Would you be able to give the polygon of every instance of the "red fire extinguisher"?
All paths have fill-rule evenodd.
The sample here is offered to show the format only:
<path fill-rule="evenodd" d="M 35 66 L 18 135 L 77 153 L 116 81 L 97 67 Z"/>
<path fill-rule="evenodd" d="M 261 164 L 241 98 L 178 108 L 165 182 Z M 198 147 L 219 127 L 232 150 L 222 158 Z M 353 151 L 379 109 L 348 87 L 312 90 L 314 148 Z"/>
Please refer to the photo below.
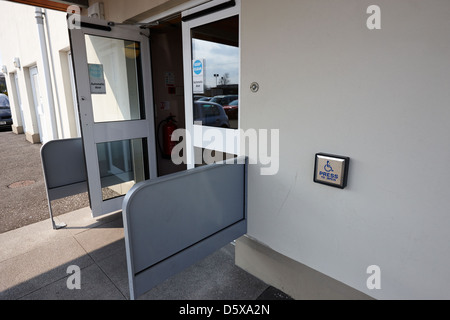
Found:
<path fill-rule="evenodd" d="M 177 129 L 175 117 L 171 113 L 170 116 L 165 119 L 159 123 L 158 128 L 158 134 L 159 136 L 161 126 L 162 126 L 162 135 L 163 145 L 161 148 L 160 140 L 158 136 L 158 142 L 163 158 L 170 158 L 173 149 L 177 143 L 177 141 L 171 141 L 172 133 Z"/>

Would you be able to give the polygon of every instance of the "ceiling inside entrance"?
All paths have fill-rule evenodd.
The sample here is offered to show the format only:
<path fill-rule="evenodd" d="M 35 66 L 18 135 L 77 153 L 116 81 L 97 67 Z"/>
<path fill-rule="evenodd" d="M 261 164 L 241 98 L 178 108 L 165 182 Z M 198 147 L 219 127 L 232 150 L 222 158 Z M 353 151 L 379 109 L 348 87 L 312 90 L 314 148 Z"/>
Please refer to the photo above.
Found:
<path fill-rule="evenodd" d="M 68 6 L 72 5 L 76 5 L 80 7 L 88 7 L 88 0 L 73 0 L 69 1 L 55 0 L 9 0 L 7 1 L 14 2 L 43 8 L 56 10 L 61 11 L 66 11 Z"/>

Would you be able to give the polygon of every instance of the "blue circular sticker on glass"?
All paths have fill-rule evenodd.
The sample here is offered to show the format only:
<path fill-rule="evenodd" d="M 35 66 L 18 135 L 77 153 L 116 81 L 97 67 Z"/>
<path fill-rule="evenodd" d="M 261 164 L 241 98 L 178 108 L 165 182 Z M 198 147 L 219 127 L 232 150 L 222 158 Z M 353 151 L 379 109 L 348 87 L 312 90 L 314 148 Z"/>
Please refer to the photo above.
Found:
<path fill-rule="evenodd" d="M 200 60 L 196 60 L 193 65 L 193 70 L 196 75 L 200 75 L 202 73 L 203 65 L 201 61 Z"/>

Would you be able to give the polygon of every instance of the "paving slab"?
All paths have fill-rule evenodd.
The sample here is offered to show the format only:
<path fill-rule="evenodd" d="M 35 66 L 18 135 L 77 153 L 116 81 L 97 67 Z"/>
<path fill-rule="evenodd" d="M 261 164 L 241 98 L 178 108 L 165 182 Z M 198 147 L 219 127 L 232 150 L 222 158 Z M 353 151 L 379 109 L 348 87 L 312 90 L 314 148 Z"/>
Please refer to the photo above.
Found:
<path fill-rule="evenodd" d="M 81 269 L 95 263 L 92 259 L 74 238 L 70 237 L 59 238 L 57 241 L 49 241 L 29 251 L 4 261 L 0 262 L 0 299 L 18 299 L 67 276 L 67 268 L 71 265 L 78 265 Z"/>
<path fill-rule="evenodd" d="M 50 219 L 46 220 L 29 225 L 23 228 L 20 228 L 3 233 L 0 234 L 0 262 L 22 254 L 40 246 L 45 243 L 57 240 L 71 235 L 64 230 L 53 230 Z"/>
<path fill-rule="evenodd" d="M 125 246 L 123 224 L 122 219 L 117 219 L 80 233 L 76 234 L 74 237 L 94 261 L 98 262 L 119 250 L 125 255 Z"/>
<path fill-rule="evenodd" d="M 98 265 L 93 264 L 85 268 L 81 269 L 80 285 L 80 289 L 68 289 L 67 282 L 70 276 L 68 276 L 52 283 L 21 298 L 23 300 L 125 300 L 126 298 L 114 284 L 99 267 Z"/>
<path fill-rule="evenodd" d="M 54 217 L 55 223 L 60 223 L 64 222 L 68 226 L 62 230 L 67 230 L 73 235 L 84 232 L 90 229 L 98 227 L 115 220 L 122 220 L 122 216 L 120 211 L 108 214 L 100 217 L 94 218 L 89 207 L 85 207 L 73 211 L 59 216 Z"/>
<path fill-rule="evenodd" d="M 97 262 L 97 264 L 101 269 L 127 299 L 130 298 L 128 278 L 128 274 L 126 256 L 125 245 L 123 239 L 123 248 L 114 252 L 105 258 Z"/>
<path fill-rule="evenodd" d="M 117 300 L 130 299 L 129 291 L 125 244 L 122 217 L 120 212 L 100 218 L 92 218 L 89 208 L 84 208 L 56 217 L 68 224 L 67 228 L 53 231 L 49 220 L 40 222 L 0 234 L 0 300 L 11 299 L 44 300 Z M 262 296 L 269 297 L 268 292 L 269 285 L 236 266 L 234 262 L 234 244 L 229 244 L 178 274 L 166 280 L 139 298 L 139 300 L 255 300 Z M 74 265 L 80 267 L 81 289 L 70 290 L 67 285 L 67 281 L 71 275 L 67 268 Z"/>
<path fill-rule="evenodd" d="M 234 265 L 234 245 L 228 243 L 228 245 L 176 275 L 168 279 L 137 299 L 142 300 L 242 300 L 254 300 L 270 286 Z"/>

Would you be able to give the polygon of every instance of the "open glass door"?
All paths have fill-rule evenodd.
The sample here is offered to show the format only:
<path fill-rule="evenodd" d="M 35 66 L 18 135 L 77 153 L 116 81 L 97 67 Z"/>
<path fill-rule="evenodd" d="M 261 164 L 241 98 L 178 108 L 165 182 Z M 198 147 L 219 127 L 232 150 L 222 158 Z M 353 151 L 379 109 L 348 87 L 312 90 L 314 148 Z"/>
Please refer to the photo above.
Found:
<path fill-rule="evenodd" d="M 187 11 L 183 13 L 183 45 L 185 82 L 186 128 L 192 138 L 186 140 L 186 153 L 188 168 L 192 168 L 198 165 L 222 160 L 240 155 L 239 136 L 239 90 L 240 68 L 240 17 L 240 1 L 214 1 Z"/>
<path fill-rule="evenodd" d="M 81 28 L 70 29 L 72 54 L 74 65 L 82 135 L 85 153 L 91 209 L 94 217 L 122 209 L 123 198 L 133 185 L 139 182 L 156 177 L 156 169 L 155 144 L 149 45 L 148 30 L 143 30 L 136 26 L 124 25 L 117 26 L 109 25 L 106 21 L 82 17 Z"/>

